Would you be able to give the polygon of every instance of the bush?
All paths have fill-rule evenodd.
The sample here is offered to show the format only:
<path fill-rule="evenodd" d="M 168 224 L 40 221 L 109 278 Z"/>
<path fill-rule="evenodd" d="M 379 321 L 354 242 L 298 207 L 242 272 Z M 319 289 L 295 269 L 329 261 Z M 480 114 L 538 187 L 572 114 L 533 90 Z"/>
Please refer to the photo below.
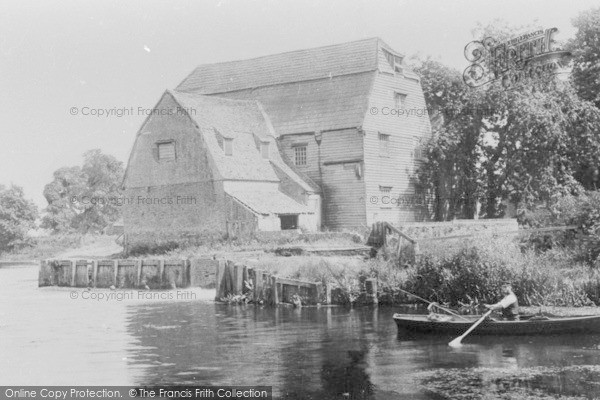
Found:
<path fill-rule="evenodd" d="M 600 253 L 600 192 L 590 191 L 577 196 L 565 196 L 559 199 L 552 207 L 522 212 L 519 216 L 519 225 L 528 228 L 540 228 L 554 226 L 578 226 L 573 230 L 534 233 L 523 239 L 523 246 L 540 252 L 559 247 L 574 249 L 575 261 L 583 261 L 593 265 L 600 264 L 598 260 Z"/>
<path fill-rule="evenodd" d="M 432 301 L 447 302 L 455 305 L 461 302 L 469 303 L 473 300 L 480 303 L 494 303 L 499 300 L 502 282 L 510 282 L 521 304 L 526 305 L 547 305 L 580 306 L 590 304 L 590 300 L 600 301 L 600 277 L 592 279 L 589 268 L 574 268 L 567 255 L 557 251 L 540 254 L 530 250 L 521 252 L 517 243 L 499 240 L 491 243 L 473 243 L 445 256 L 425 255 L 410 269 L 404 286 L 406 290 Z"/>
<path fill-rule="evenodd" d="M 133 246 L 129 250 L 127 254 L 131 257 L 135 257 L 149 255 L 163 255 L 167 253 L 171 252 L 179 248 L 179 243 L 172 241 L 167 242 L 148 244 L 141 244 Z"/>

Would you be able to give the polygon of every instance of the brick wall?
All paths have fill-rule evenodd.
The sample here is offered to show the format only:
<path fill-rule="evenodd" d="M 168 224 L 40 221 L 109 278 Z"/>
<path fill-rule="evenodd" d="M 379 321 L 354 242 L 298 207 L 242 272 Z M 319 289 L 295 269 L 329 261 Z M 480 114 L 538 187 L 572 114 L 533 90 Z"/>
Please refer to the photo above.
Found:
<path fill-rule="evenodd" d="M 484 233 L 493 233 L 512 232 L 518 230 L 518 224 L 516 219 L 507 219 L 490 219 L 468 220 L 458 220 L 443 222 L 404 223 L 396 226 L 410 236 L 416 239 L 449 236 L 467 235 L 479 232 Z"/>
<path fill-rule="evenodd" d="M 125 241 L 127 249 L 140 245 L 158 245 L 172 241 L 194 243 L 220 238 L 226 233 L 224 195 L 216 183 L 205 182 L 201 183 L 180 184 L 143 188 L 127 188 L 125 194 L 127 201 L 123 207 Z"/>

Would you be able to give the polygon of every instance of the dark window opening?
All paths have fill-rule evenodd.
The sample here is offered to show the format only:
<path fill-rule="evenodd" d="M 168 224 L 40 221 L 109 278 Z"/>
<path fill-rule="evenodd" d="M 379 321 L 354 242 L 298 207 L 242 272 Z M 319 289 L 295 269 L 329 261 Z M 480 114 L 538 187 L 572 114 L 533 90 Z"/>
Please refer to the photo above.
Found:
<path fill-rule="evenodd" d="M 298 227 L 298 215 L 281 215 L 279 216 L 281 223 L 281 230 L 288 230 L 297 229 Z"/>
<path fill-rule="evenodd" d="M 157 148 L 157 157 L 159 161 L 164 161 L 175 160 L 176 157 L 175 152 L 175 144 L 172 140 L 167 142 L 160 142 L 156 144 Z"/>
<path fill-rule="evenodd" d="M 389 151 L 390 135 L 381 133 L 378 134 L 379 142 L 379 152 L 381 157 L 389 157 Z"/>
<path fill-rule="evenodd" d="M 295 163 L 296 166 L 306 166 L 307 164 L 307 147 L 305 146 L 296 146 L 298 147 L 294 147 Z"/>

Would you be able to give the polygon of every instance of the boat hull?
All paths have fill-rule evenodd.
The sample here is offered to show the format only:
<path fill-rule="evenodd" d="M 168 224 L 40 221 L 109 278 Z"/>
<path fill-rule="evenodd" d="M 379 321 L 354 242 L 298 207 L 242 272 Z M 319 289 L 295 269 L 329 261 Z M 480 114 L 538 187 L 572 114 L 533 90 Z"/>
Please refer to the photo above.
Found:
<path fill-rule="evenodd" d="M 471 332 L 472 335 L 544 335 L 578 333 L 600 333 L 600 316 L 584 316 L 580 317 L 559 318 L 544 320 L 500 321 L 487 319 Z M 430 333 L 439 333 L 457 335 L 464 333 L 477 319 L 477 317 L 469 317 L 469 322 L 455 319 L 450 321 L 430 321 L 425 315 L 394 314 L 394 319 L 399 329 L 404 329 L 417 332 Z"/>

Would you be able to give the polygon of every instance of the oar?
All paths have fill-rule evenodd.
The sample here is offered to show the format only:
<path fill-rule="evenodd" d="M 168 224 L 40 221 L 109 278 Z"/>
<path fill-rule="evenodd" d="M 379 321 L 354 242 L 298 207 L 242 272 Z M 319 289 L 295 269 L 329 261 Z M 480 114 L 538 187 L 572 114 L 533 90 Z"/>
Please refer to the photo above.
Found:
<path fill-rule="evenodd" d="M 491 314 L 493 310 L 490 310 L 487 312 L 478 320 L 462 335 L 456 338 L 449 343 L 449 346 L 456 348 L 462 346 L 461 341 L 472 331 L 482 322 L 486 319 L 485 318 Z"/>
<path fill-rule="evenodd" d="M 470 320 L 463 316 L 455 313 L 452 311 L 439 305 L 438 303 L 434 306 L 449 313 L 450 314 L 460 318 L 466 321 L 470 321 Z M 423 298 L 413 294 L 405 290 L 398 288 L 398 290 L 406 294 L 414 297 L 429 304 L 433 304 L 433 303 Z"/>

